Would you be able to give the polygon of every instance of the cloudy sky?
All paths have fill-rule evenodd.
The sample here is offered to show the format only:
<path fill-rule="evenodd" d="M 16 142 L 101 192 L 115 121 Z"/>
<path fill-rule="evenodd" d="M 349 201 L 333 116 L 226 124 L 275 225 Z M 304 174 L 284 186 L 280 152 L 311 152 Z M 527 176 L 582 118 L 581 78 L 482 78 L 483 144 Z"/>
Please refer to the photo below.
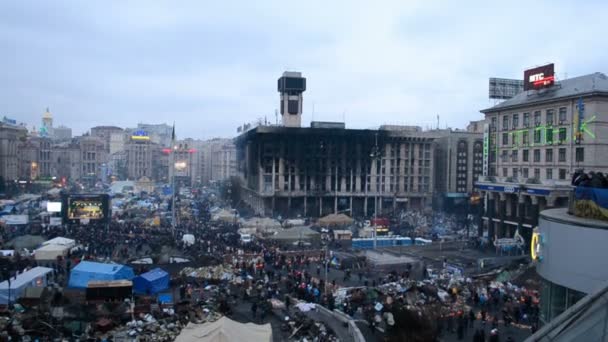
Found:
<path fill-rule="evenodd" d="M 605 43 L 608 5 L 605 1 L 506 1 L 498 5 L 493 1 L 431 1 L 427 0 L 365 1 L 51 1 L 7 0 L 0 3 L 0 114 L 37 126 L 46 107 L 50 107 L 56 123 L 71 126 L 78 135 L 94 125 L 135 126 L 138 122 L 157 123 L 175 121 L 179 138 L 234 137 L 238 125 L 265 117 L 272 122 L 279 99 L 275 81 L 285 69 L 301 71 L 308 80 L 304 97 L 304 120 L 346 121 L 348 128 L 370 128 L 385 124 L 436 125 L 436 116 L 440 115 L 440 126 L 464 127 L 468 121 L 480 118 L 479 110 L 493 104 L 487 98 L 489 77 L 522 78 L 524 68 L 555 61 L 558 78 L 577 76 L 598 71 L 607 72 L 608 49 Z"/>

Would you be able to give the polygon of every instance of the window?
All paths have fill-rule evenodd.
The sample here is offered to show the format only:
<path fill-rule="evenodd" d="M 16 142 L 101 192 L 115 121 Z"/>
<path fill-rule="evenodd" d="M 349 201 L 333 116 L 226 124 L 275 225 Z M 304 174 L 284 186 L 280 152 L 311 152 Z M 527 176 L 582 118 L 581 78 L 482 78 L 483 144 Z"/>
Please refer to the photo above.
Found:
<path fill-rule="evenodd" d="M 508 170 L 507 168 L 503 168 L 503 177 L 507 177 L 508 175 Z"/>
<path fill-rule="evenodd" d="M 558 152 L 558 161 L 561 162 L 565 162 L 566 160 L 566 149 L 564 148 L 560 148 Z"/>
<path fill-rule="evenodd" d="M 515 146 L 517 145 L 517 133 L 513 133 L 512 136 L 512 145 Z"/>
<path fill-rule="evenodd" d="M 530 123 L 530 113 L 523 113 L 523 123 L 524 127 L 529 127 Z"/>
<path fill-rule="evenodd" d="M 490 128 L 493 129 L 495 129 L 497 125 L 497 117 L 492 117 L 491 120 Z"/>
<path fill-rule="evenodd" d="M 550 128 L 545 130 L 546 140 L 546 144 L 552 144 L 553 142 L 553 129 Z"/>
<path fill-rule="evenodd" d="M 566 179 L 566 169 L 559 169 L 559 179 L 562 180 Z"/>
<path fill-rule="evenodd" d="M 540 170 L 539 168 L 535 168 L 534 171 L 534 178 L 539 180 L 540 178 Z"/>
<path fill-rule="evenodd" d="M 522 144 L 524 145 L 528 145 L 529 141 L 529 136 L 528 138 L 529 132 L 527 130 L 522 133 Z"/>
<path fill-rule="evenodd" d="M 545 162 L 553 162 L 553 150 L 552 148 L 545 150 Z"/>
<path fill-rule="evenodd" d="M 552 109 L 548 109 L 546 112 L 546 124 L 550 126 L 553 125 L 554 121 L 554 110 Z"/>
<path fill-rule="evenodd" d="M 540 162 L 540 151 L 539 149 L 535 149 L 533 152 L 533 161 L 536 162 Z"/>
<path fill-rule="evenodd" d="M 577 147 L 575 151 L 575 161 L 578 162 L 584 162 L 584 148 L 582 147 Z"/>
<path fill-rule="evenodd" d="M 560 108 L 559 109 L 559 118 L 560 124 L 565 123 L 567 119 L 566 116 L 567 111 L 566 107 L 562 107 Z"/>
<path fill-rule="evenodd" d="M 541 124 L 541 112 L 539 111 L 535 111 L 534 114 L 534 123 L 537 127 L 538 126 Z"/>
<path fill-rule="evenodd" d="M 508 133 L 503 133 L 502 136 L 502 144 L 506 146 L 507 144 L 508 146 Z"/>
<path fill-rule="evenodd" d="M 501 160 L 502 162 L 506 162 L 508 157 L 508 152 L 507 150 L 503 150 L 501 156 Z"/>
<path fill-rule="evenodd" d="M 509 117 L 510 116 L 506 115 L 504 116 L 503 117 L 502 129 L 504 130 L 508 130 L 509 128 Z"/>
<path fill-rule="evenodd" d="M 564 143 L 566 141 L 567 133 L 567 129 L 564 127 L 560 128 L 559 129 L 559 143 Z"/>
<path fill-rule="evenodd" d="M 529 160 L 529 150 L 523 150 L 522 160 L 525 162 L 528 162 Z"/>
<path fill-rule="evenodd" d="M 546 179 L 550 180 L 553 179 L 553 169 L 549 168 L 547 169 L 546 170 Z"/>
<path fill-rule="evenodd" d="M 528 178 L 529 174 L 528 173 L 528 168 L 523 168 L 523 178 Z"/>
<path fill-rule="evenodd" d="M 541 129 L 535 129 L 534 132 L 534 143 L 536 144 L 540 144 L 541 140 Z"/>
<path fill-rule="evenodd" d="M 512 127 L 514 129 L 518 128 L 519 124 L 519 115 L 517 114 L 513 114 Z"/>
<path fill-rule="evenodd" d="M 512 162 L 517 162 L 518 160 L 518 150 L 513 150 L 512 153 Z"/>
<path fill-rule="evenodd" d="M 518 170 L 517 168 L 513 168 L 512 171 L 513 177 L 516 178 L 517 178 Z"/>

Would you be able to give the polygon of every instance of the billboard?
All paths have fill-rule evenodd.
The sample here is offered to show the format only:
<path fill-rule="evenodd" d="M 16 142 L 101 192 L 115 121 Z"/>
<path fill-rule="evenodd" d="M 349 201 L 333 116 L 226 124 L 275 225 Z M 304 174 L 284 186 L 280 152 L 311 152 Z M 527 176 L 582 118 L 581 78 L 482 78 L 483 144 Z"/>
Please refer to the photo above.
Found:
<path fill-rule="evenodd" d="M 483 171 L 482 175 L 484 176 L 488 176 L 489 164 L 489 124 L 485 122 L 483 129 Z"/>
<path fill-rule="evenodd" d="M 524 81 L 516 79 L 496 78 L 489 78 L 489 99 L 509 99 L 522 92 L 524 87 Z"/>
<path fill-rule="evenodd" d="M 531 90 L 535 90 L 544 88 L 549 87 L 553 85 L 555 80 L 554 71 L 554 64 L 553 63 L 531 69 L 529 69 L 524 71 L 524 91 Z"/>
<path fill-rule="evenodd" d="M 24 225 L 28 223 L 29 221 L 28 215 L 5 215 L 0 217 L 0 222 L 2 222 L 7 225 Z"/>
<path fill-rule="evenodd" d="M 66 222 L 86 221 L 103 222 L 108 222 L 110 218 L 110 206 L 109 195 L 105 194 L 68 194 L 63 196 L 62 211 L 62 216 Z"/>

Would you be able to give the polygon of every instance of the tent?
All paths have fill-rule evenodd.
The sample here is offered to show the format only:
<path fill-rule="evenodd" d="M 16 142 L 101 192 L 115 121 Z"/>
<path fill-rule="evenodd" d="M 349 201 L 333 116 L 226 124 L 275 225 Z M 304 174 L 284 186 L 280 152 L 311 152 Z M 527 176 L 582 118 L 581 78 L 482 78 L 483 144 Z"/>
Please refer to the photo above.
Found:
<path fill-rule="evenodd" d="M 344 214 L 340 213 L 341 214 L 330 214 L 326 216 L 319 219 L 318 222 L 319 224 L 324 226 L 341 225 L 347 225 L 352 223 L 353 222 L 352 218 Z"/>
<path fill-rule="evenodd" d="M 216 321 L 199 324 L 189 323 L 176 338 L 174 342 L 192 342 L 196 341 L 213 342 L 229 342 L 252 341 L 272 341 L 272 330 L 270 324 L 259 325 L 252 323 L 239 323 L 224 316 Z"/>
<path fill-rule="evenodd" d="M 43 287 L 47 286 L 46 275 L 54 270 L 50 268 L 42 267 L 35 267 L 35 268 L 17 275 L 16 278 L 12 278 L 10 285 L 10 298 L 11 302 L 14 302 L 22 296 L 26 288 L 31 287 Z M 8 304 L 9 296 L 9 285 L 8 281 L 0 282 L 0 304 Z"/>
<path fill-rule="evenodd" d="M 270 237 L 270 239 L 277 240 L 287 241 L 314 240 L 318 240 L 321 234 L 305 226 L 299 226 L 301 227 L 296 227 L 288 229 L 281 231 L 274 235 Z"/>
<path fill-rule="evenodd" d="M 158 267 L 148 272 L 142 274 L 138 276 L 133 279 L 133 288 L 135 293 L 144 294 L 153 294 L 158 293 L 165 290 L 169 288 L 169 283 L 170 277 L 168 273 Z"/>
<path fill-rule="evenodd" d="M 90 280 L 132 280 L 134 277 L 133 269 L 127 266 L 118 264 L 108 264 L 85 261 L 81 261 L 71 272 L 68 287 L 86 289 Z"/>
<path fill-rule="evenodd" d="M 62 237 L 56 237 L 52 239 L 44 242 L 43 241 L 42 245 L 57 245 L 66 246 L 69 248 L 75 247 L 75 240 L 70 239 Z"/>
<path fill-rule="evenodd" d="M 55 261 L 60 256 L 64 257 L 67 256 L 68 252 L 71 248 L 71 247 L 64 245 L 48 244 L 50 245 L 44 245 L 34 251 L 35 258 L 37 261 L 46 260 L 50 260 Z"/>

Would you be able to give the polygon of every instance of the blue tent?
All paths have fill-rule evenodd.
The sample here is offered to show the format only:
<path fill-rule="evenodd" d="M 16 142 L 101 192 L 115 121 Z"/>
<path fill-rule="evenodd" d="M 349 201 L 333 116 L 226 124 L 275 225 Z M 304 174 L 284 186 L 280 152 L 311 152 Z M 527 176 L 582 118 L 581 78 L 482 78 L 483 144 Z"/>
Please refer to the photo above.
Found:
<path fill-rule="evenodd" d="M 109 264 L 85 261 L 81 261 L 71 272 L 68 287 L 75 288 L 87 288 L 89 281 L 102 281 L 125 280 L 132 280 L 134 277 L 134 273 L 132 268 L 124 265 L 116 264 Z"/>
<path fill-rule="evenodd" d="M 169 288 L 169 283 L 170 277 L 168 273 L 158 267 L 148 272 L 142 274 L 138 276 L 133 279 L 133 288 L 135 293 L 144 294 L 148 293 L 153 294 L 163 291 Z"/>

